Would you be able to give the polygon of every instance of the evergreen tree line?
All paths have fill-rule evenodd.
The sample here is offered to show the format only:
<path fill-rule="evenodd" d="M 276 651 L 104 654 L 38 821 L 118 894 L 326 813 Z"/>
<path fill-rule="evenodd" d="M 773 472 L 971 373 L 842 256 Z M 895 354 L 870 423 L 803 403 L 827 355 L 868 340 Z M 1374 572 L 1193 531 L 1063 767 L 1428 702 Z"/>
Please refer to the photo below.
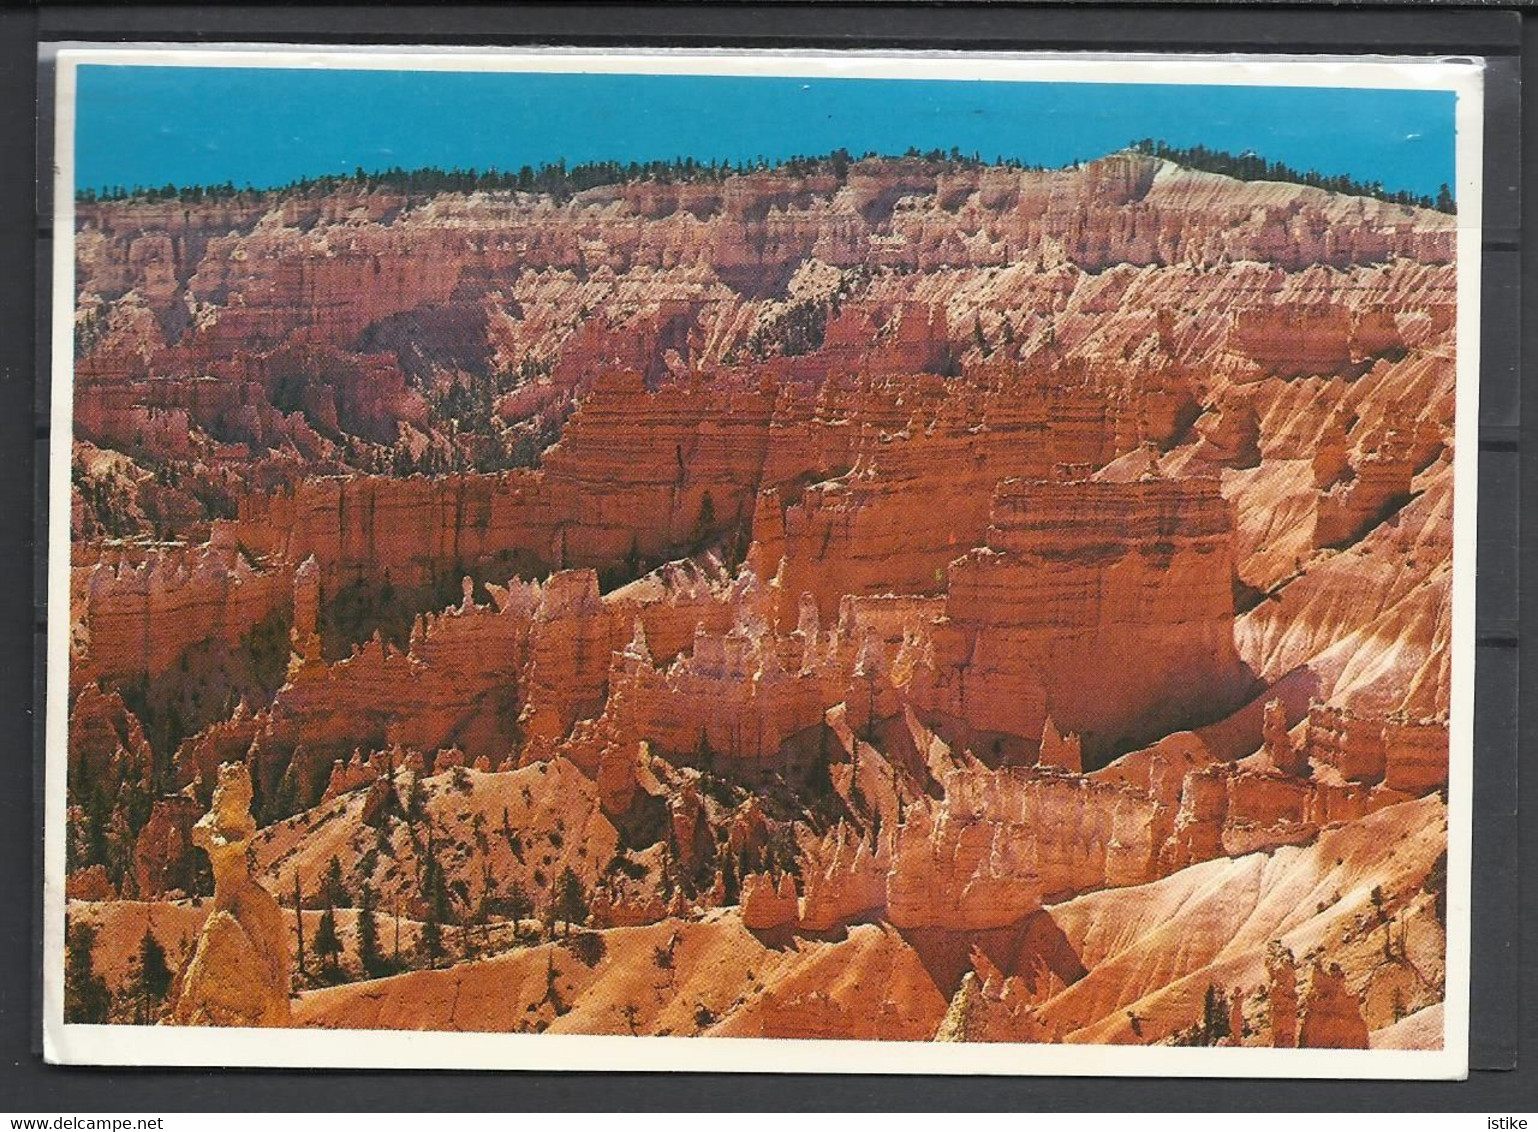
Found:
<path fill-rule="evenodd" d="M 229 200 L 251 201 L 272 193 L 316 197 L 341 189 L 390 190 L 410 196 L 478 192 L 528 192 L 545 194 L 561 201 L 590 188 L 650 181 L 660 183 L 722 182 L 732 176 L 771 171 L 797 177 L 830 174 L 842 183 L 856 158 L 843 148 L 818 156 L 797 155 L 773 163 L 766 158 L 701 160 L 691 156 L 642 162 L 596 161 L 568 165 L 564 160 L 521 167 L 517 170 L 421 167 L 408 170 L 398 166 L 371 171 L 358 167 L 351 173 L 304 177 L 269 190 L 236 186 L 232 181 L 210 184 L 118 185 L 77 190 L 76 198 L 81 204 L 130 200 L 196 203 Z M 1245 181 L 1268 180 L 1285 181 L 1453 214 L 1456 208 L 1450 187 L 1444 183 L 1435 196 L 1388 190 L 1379 182 L 1300 169 L 1247 152 L 1239 155 L 1206 146 L 1176 147 L 1161 139 L 1144 138 L 1130 144 L 1132 150 Z M 911 146 L 902 156 L 969 168 L 987 165 L 979 153 L 963 154 L 959 148 L 921 150 Z M 1005 168 L 1040 171 L 1048 167 L 998 155 L 991 164 Z M 860 160 L 882 156 L 870 150 Z"/>
<path fill-rule="evenodd" d="M 818 156 L 794 156 L 775 163 L 766 158 L 701 160 L 691 156 L 642 162 L 596 161 L 568 165 L 564 159 L 537 165 L 523 165 L 517 170 L 421 167 L 408 170 L 398 166 L 372 171 L 358 167 L 350 174 L 330 174 L 301 178 L 269 190 L 235 186 L 232 181 L 208 185 L 114 186 L 77 191 L 77 200 L 83 203 L 141 200 L 148 201 L 177 200 L 193 203 L 233 199 L 253 199 L 269 193 L 320 196 L 344 188 L 381 189 L 428 197 L 437 193 L 500 192 L 538 192 L 562 199 L 591 188 L 648 181 L 660 183 L 724 182 L 730 176 L 775 170 L 794 176 L 830 174 L 842 181 L 854 159 L 845 149 Z"/>
<path fill-rule="evenodd" d="M 1130 147 L 1133 151 L 1165 159 L 1192 169 L 1221 174 L 1242 181 L 1282 181 L 1302 184 L 1339 193 L 1371 197 L 1391 203 L 1431 209 L 1450 214 L 1457 210 L 1449 185 L 1443 183 L 1435 196 L 1414 194 L 1405 190 L 1389 191 L 1378 181 L 1364 182 L 1345 175 L 1327 175 L 1311 170 L 1298 170 L 1279 161 L 1269 161 L 1250 151 L 1238 155 L 1204 146 L 1176 147 L 1163 140 L 1146 138 L 1134 142 Z"/>
<path fill-rule="evenodd" d="M 250 201 L 277 194 L 319 197 L 340 189 L 391 190 L 410 196 L 429 196 L 439 193 L 498 192 L 533 192 L 563 199 L 591 188 L 649 181 L 659 183 L 722 183 L 730 177 L 772 171 L 795 177 L 830 175 L 842 184 L 854 162 L 888 156 L 870 150 L 856 158 L 844 147 L 822 155 L 796 155 L 774 162 L 763 156 L 739 160 L 686 157 L 641 162 L 597 161 L 568 165 L 564 160 L 521 167 L 517 170 L 422 167 L 407 169 L 398 166 L 370 171 L 357 166 L 352 173 L 308 176 L 268 189 L 236 186 L 232 181 L 210 184 L 119 185 L 79 189 L 75 197 L 80 203 L 175 200 L 190 203 L 230 200 Z M 959 148 L 922 150 L 911 146 L 902 157 L 976 169 L 989 164 L 979 153 L 964 154 Z M 1048 167 L 997 155 L 990 164 L 1005 168 L 1040 171 Z"/>

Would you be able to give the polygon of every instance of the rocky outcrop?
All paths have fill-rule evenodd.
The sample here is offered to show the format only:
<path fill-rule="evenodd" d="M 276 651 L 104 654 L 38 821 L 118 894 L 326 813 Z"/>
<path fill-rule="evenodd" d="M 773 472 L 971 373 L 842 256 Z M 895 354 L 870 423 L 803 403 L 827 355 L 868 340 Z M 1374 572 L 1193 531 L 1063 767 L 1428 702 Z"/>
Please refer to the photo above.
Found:
<path fill-rule="evenodd" d="M 1325 824 L 1354 820 L 1404 799 L 1404 794 L 1388 789 L 1371 790 L 1356 784 L 1294 778 L 1269 770 L 1231 764 L 1214 764 L 1187 772 L 1181 784 L 1172 837 L 1163 850 L 1163 868 L 1178 868 L 1219 855 L 1237 856 L 1258 850 L 1311 841 Z"/>
<path fill-rule="evenodd" d="M 873 848 L 866 838 L 853 833 L 847 825 L 840 823 L 808 856 L 802 867 L 804 892 L 799 905 L 799 926 L 806 930 L 821 931 L 877 914 L 888 905 L 887 888 L 892 865 L 889 846 L 879 843 Z"/>
<path fill-rule="evenodd" d="M 331 774 L 320 800 L 323 804 L 338 796 L 372 784 L 379 777 L 378 756 L 366 762 L 361 751 L 355 749 L 352 758 L 345 763 L 340 759 L 333 761 Z"/>
<path fill-rule="evenodd" d="M 1040 1017 L 1035 1005 L 1018 978 L 982 980 L 975 971 L 968 971 L 953 998 L 934 1040 L 945 1042 L 1014 1042 L 1029 1043 L 1050 1042 L 1061 1038 Z"/>
<path fill-rule="evenodd" d="M 221 765 L 210 812 L 193 827 L 193 843 L 208 854 L 214 877 L 213 905 L 186 966 L 177 974 L 167 1009 L 167 1020 L 177 1025 L 258 1026 L 290 1025 L 290 952 L 282 913 L 273 897 L 251 877 L 248 856 L 256 827 L 250 813 L 252 790 L 250 773 L 242 763 Z"/>
<path fill-rule="evenodd" d="M 1386 893 L 1417 889 L 1438 873 L 1446 810 L 1436 798 L 1409 801 L 1323 832 L 1315 843 L 1199 864 L 1146 885 L 1093 892 L 1047 908 L 1047 913 L 1086 972 L 1041 1003 L 1043 1017 L 1066 1028 L 1068 1042 L 1149 1044 L 1172 1038 L 1203 1019 L 1208 988 L 1269 986 L 1265 1001 L 1244 1001 L 1256 1044 L 1272 1045 L 1274 1038 L 1289 1047 L 1296 1044 L 1299 955 L 1341 965 L 1352 994 L 1376 986 L 1375 998 L 1392 999 L 1384 985 L 1399 962 L 1385 960 L 1382 930 L 1368 934 L 1361 929 L 1373 915 L 1370 888 L 1381 883 Z M 1410 961 L 1437 976 L 1442 946 L 1430 902 L 1402 913 L 1415 922 L 1406 936 Z M 1435 988 L 1413 991 L 1401 981 L 1402 1007 L 1411 1010 L 1439 996 Z M 1391 1022 L 1391 1009 L 1373 1017 Z"/>
<path fill-rule="evenodd" d="M 935 632 L 935 684 L 927 707 L 967 721 L 976 731 L 1041 736 L 1049 709 L 1056 724 L 1078 733 L 1086 762 L 1103 761 L 1109 752 L 1178 728 L 1193 704 L 1235 703 L 1248 682 L 1233 647 L 1231 521 L 1215 480 L 1005 481 L 996 490 L 987 546 L 966 553 L 950 566 L 946 624 Z"/>
<path fill-rule="evenodd" d="M 1308 744 L 1311 757 L 1336 769 L 1346 779 L 1364 782 L 1381 782 L 1384 774 L 1386 758 L 1383 743 L 1383 729 L 1380 722 L 1362 719 L 1345 709 L 1315 704 L 1310 709 L 1308 721 Z"/>
<path fill-rule="evenodd" d="M 1369 1044 L 1369 1033 L 1356 997 L 1347 987 L 1344 973 L 1338 964 L 1325 965 L 1317 963 L 1311 968 L 1302 1002 L 1297 1043 L 1300 1048 L 1367 1049 Z"/>
<path fill-rule="evenodd" d="M 259 623 L 272 616 L 290 618 L 293 606 L 293 572 L 289 566 L 258 564 L 236 546 L 212 543 L 202 547 L 175 546 L 148 550 L 139 560 L 102 561 L 72 568 L 72 677 L 79 687 L 100 677 L 125 678 L 160 675 L 173 667 L 192 646 L 211 640 L 229 650 L 238 649 L 243 639 Z"/>
<path fill-rule="evenodd" d="M 135 842 L 133 866 L 137 894 L 142 899 L 152 899 L 175 890 L 192 892 L 192 854 L 196 824 L 201 816 L 201 806 L 191 793 L 156 800 Z"/>
<path fill-rule="evenodd" d="M 699 630 L 688 653 L 662 671 L 645 663 L 634 672 L 629 697 L 636 731 L 662 750 L 731 759 L 761 760 L 775 755 L 788 738 L 819 723 L 828 704 L 827 690 L 817 670 L 787 668 L 782 658 L 784 641 L 761 627 L 738 625 L 720 635 Z"/>
<path fill-rule="evenodd" d="M 1043 767 L 1054 767 L 1077 775 L 1084 771 L 1080 739 L 1076 733 L 1061 735 L 1049 714 L 1045 720 L 1037 761 Z"/>
<path fill-rule="evenodd" d="M 490 587 L 491 602 L 479 605 L 468 592 L 458 605 L 417 618 L 404 651 L 378 637 L 331 664 L 314 652 L 295 658 L 271 705 L 255 713 L 242 707 L 228 720 L 210 727 L 182 744 L 176 759 L 182 780 L 211 775 L 220 761 L 246 756 L 254 742 L 261 749 L 252 769 L 264 784 L 275 786 L 291 770 L 291 788 L 303 804 L 363 786 L 394 748 L 393 766 L 441 749 L 459 749 L 468 764 L 482 757 L 497 766 L 516 752 L 517 711 L 522 687 L 538 687 L 543 668 L 531 676 L 536 629 L 553 639 L 561 630 L 542 627 L 579 619 L 561 603 L 565 580 L 552 580 L 549 587 L 526 583 Z M 608 636 L 599 650 L 607 658 Z M 559 663 L 561 655 L 553 655 L 545 664 Z"/>
<path fill-rule="evenodd" d="M 743 878 L 741 891 L 742 917 L 745 926 L 754 931 L 767 931 L 795 925 L 799 917 L 799 907 L 794 878 L 788 873 L 781 875 L 777 882 L 770 874 L 755 873 Z"/>
<path fill-rule="evenodd" d="M 613 894 L 605 887 L 600 887 L 594 892 L 590 914 L 591 923 L 599 928 L 639 926 L 656 923 L 665 919 L 668 915 L 667 903 L 657 894 L 638 898 L 625 893 Z"/>
<path fill-rule="evenodd" d="M 1265 372 L 1290 377 L 1341 371 L 1366 364 L 1381 356 L 1403 353 L 1405 345 L 1391 313 L 1377 311 L 1357 312 L 1341 306 L 1321 305 L 1295 306 L 1286 310 L 1252 308 L 1240 311 L 1230 332 L 1229 349 L 1258 365 Z"/>
<path fill-rule="evenodd" d="M 489 352 L 570 342 L 572 353 L 626 350 L 617 298 L 646 281 L 657 306 L 695 313 L 693 325 L 656 324 L 635 356 L 662 365 L 669 349 L 720 357 L 745 348 L 749 330 L 774 326 L 776 296 L 763 296 L 764 315 L 742 321 L 735 306 L 760 296 L 759 281 L 791 278 L 799 265 L 815 261 L 837 272 L 862 267 L 924 274 L 1048 261 L 1092 273 L 1120 265 L 1165 267 L 1250 261 L 1291 272 L 1319 263 L 1338 269 L 1399 259 L 1451 263 L 1451 221 L 1438 215 L 1282 183 L 1241 184 L 1138 155 L 1116 155 L 1070 170 L 955 169 L 916 158 L 859 162 L 845 179 L 768 170 L 713 183 L 615 185 L 592 189 L 561 205 L 533 193 L 479 193 L 407 198 L 390 189 L 341 188 L 322 198 L 249 197 L 237 207 L 134 202 L 81 205 L 77 246 L 82 310 L 92 311 L 133 291 L 137 305 L 117 303 L 88 357 L 100 367 L 142 365 L 170 348 L 189 361 L 227 357 L 232 344 L 366 344 L 386 348 L 427 309 L 479 336 L 469 347 Z M 1313 322 L 1247 326 L 1242 341 L 1257 354 L 1270 344 L 1279 361 L 1296 357 L 1299 334 L 1319 339 L 1321 361 L 1384 352 L 1393 342 L 1385 327 L 1369 319 L 1330 322 L 1321 303 Z M 550 309 L 560 301 L 588 303 L 592 324 L 579 336 Z M 479 302 L 499 289 L 522 300 L 486 308 Z M 198 313 L 195 319 L 169 317 L 179 301 Z M 815 299 L 819 287 L 806 279 L 800 292 Z M 330 402 L 343 412 L 355 395 Z"/>
<path fill-rule="evenodd" d="M 1356 541 L 1366 530 L 1380 522 L 1410 498 L 1416 455 L 1409 439 L 1390 432 L 1374 447 L 1354 458 L 1320 497 L 1315 522 L 1314 546 L 1319 547 L 1336 547 Z"/>
<path fill-rule="evenodd" d="M 1239 469 L 1258 467 L 1262 459 L 1260 444 L 1261 434 L 1258 414 L 1254 399 L 1242 399 L 1235 395 L 1217 403 L 1215 410 L 1199 417 L 1194 426 L 1201 439 L 1192 452 L 1193 460 Z"/>
<path fill-rule="evenodd" d="M 951 930 L 975 930 L 1015 924 L 1040 907 L 1044 899 L 1038 843 L 1030 834 L 1029 818 L 1024 812 L 1009 813 L 996 805 L 993 812 L 967 803 L 1003 801 L 997 791 L 989 792 L 985 782 L 970 791 L 959 777 L 947 784 L 945 802 L 938 808 L 922 803 L 911 808 L 895 836 L 887 882 L 887 920 L 901 928 L 941 927 Z"/>
<path fill-rule="evenodd" d="M 1262 729 L 1262 742 L 1264 753 L 1272 768 L 1282 774 L 1294 777 L 1307 777 L 1309 773 L 1308 750 L 1299 748 L 1292 740 L 1287 723 L 1286 705 L 1280 700 L 1272 699 L 1265 702 Z"/>
<path fill-rule="evenodd" d="M 904 432 L 912 399 L 889 419 L 849 417 L 835 397 L 813 413 L 807 387 L 881 384 L 890 376 L 1029 364 L 1042 395 L 956 419 L 987 422 L 981 441 L 1005 459 L 986 476 L 1043 476 L 1055 461 L 1101 465 L 1144 440 L 1169 445 L 1200 411 L 1184 373 L 1199 365 L 1241 376 L 1347 373 L 1388 365 L 1448 331 L 1452 306 L 1450 225 L 1444 216 L 1290 186 L 1242 184 L 1126 154 L 1069 171 L 945 170 L 923 161 L 872 161 L 848 181 L 760 172 L 717 185 L 626 185 L 593 190 L 560 204 L 527 193 L 448 195 L 427 199 L 349 188 L 303 204 L 279 197 L 168 209 L 151 201 L 82 205 L 78 240 L 82 337 L 77 414 L 83 437 L 199 470 L 228 469 L 219 490 L 241 503 L 240 541 L 260 559 L 317 557 L 328 592 L 387 561 L 397 587 L 473 569 L 506 578 L 516 567 L 603 566 L 684 547 L 695 535 L 707 495 L 722 525 L 751 516 L 755 491 L 854 468 L 850 438 Z M 500 394 L 497 430 L 567 423 L 540 473 L 391 480 L 365 474 L 431 451 L 452 467 L 502 439 L 448 425 L 429 404 L 449 381 L 523 373 Z M 1252 464 L 1249 423 L 1270 401 L 1219 392 L 1221 410 L 1204 426 L 1204 457 L 1237 468 Z M 826 318 L 820 345 L 801 353 L 774 337 L 798 303 Z M 922 467 L 965 441 L 925 425 L 908 447 Z M 951 510 L 986 515 L 986 498 L 955 483 Z M 874 512 L 853 556 L 867 558 L 884 524 Z M 1106 361 L 1139 363 L 1136 396 Z M 911 577 L 930 577 L 934 567 L 908 547 Z M 1008 443 L 1010 432 L 1046 432 L 1047 445 Z M 841 433 L 805 466 L 809 441 Z M 894 487 L 908 474 L 896 464 L 882 479 Z M 1171 281 L 1191 302 L 1169 302 Z M 898 184 L 906 205 L 886 208 Z M 755 281 L 785 279 L 782 293 Z M 261 485 L 245 494 L 239 472 Z"/>
<path fill-rule="evenodd" d="M 1446 719 L 1413 719 L 1397 714 L 1389 717 L 1384 729 L 1385 770 L 1383 784 L 1388 789 L 1419 796 L 1435 790 L 1445 790 L 1449 780 L 1449 737 Z"/>
<path fill-rule="evenodd" d="M 70 901 L 103 901 L 115 899 L 118 895 L 107 874 L 105 866 L 97 864 L 83 869 L 78 869 L 70 873 L 66 879 L 66 899 Z"/>
<path fill-rule="evenodd" d="M 1444 719 L 1413 719 L 1397 712 L 1386 719 L 1362 716 L 1350 709 L 1316 704 L 1309 709 L 1307 732 L 1308 756 L 1335 769 L 1341 776 L 1352 781 L 1383 784 L 1387 788 L 1411 794 L 1422 794 L 1447 786 L 1447 726 Z"/>
<path fill-rule="evenodd" d="M 1266 969 L 1269 980 L 1267 991 L 1271 1045 L 1276 1048 L 1295 1048 L 1298 1044 L 1298 1018 L 1297 973 L 1295 961 L 1291 952 L 1277 942 L 1268 951 L 1266 957 Z"/>
<path fill-rule="evenodd" d="M 599 598 L 596 576 L 590 571 L 570 571 L 553 575 L 543 590 L 530 634 L 529 653 L 523 678 L 524 704 L 518 723 L 525 740 L 524 759 L 528 761 L 549 756 L 555 741 L 567 735 L 577 720 L 598 716 L 605 698 L 610 657 L 613 650 L 613 625 Z"/>
<path fill-rule="evenodd" d="M 668 801 L 667 810 L 670 823 L 670 844 L 676 846 L 678 863 L 685 872 L 691 873 L 697 870 L 713 847 L 711 830 L 705 805 L 693 783 L 687 781 Z"/>
<path fill-rule="evenodd" d="M 70 710 L 68 733 L 68 771 L 74 780 L 91 781 L 117 776 L 126 768 L 142 780 L 153 766 L 153 754 L 138 718 L 130 711 L 117 691 L 102 692 L 93 682 L 80 689 Z"/>

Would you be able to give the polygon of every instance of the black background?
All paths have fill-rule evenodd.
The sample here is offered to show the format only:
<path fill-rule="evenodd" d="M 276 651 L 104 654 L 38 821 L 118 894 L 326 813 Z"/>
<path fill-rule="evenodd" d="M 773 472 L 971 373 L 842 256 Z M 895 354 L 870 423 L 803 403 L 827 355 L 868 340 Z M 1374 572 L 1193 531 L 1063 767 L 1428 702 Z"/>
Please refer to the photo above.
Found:
<path fill-rule="evenodd" d="M 454 6 L 7 6 L 0 9 L 0 510 L 0 725 L 0 1093 L 0 1111 L 89 1113 L 248 1110 L 438 1111 L 567 1108 L 638 1110 L 932 1109 L 1532 1112 L 1538 1109 L 1538 948 L 1534 944 L 1535 900 L 1521 900 L 1519 860 L 1533 877 L 1534 843 L 1534 774 L 1518 775 L 1518 749 L 1534 750 L 1538 731 L 1537 661 L 1518 666 L 1533 614 L 1517 601 L 1535 561 L 1532 521 L 1519 530 L 1519 495 L 1538 496 L 1518 454 L 1538 436 L 1532 360 L 1538 357 L 1538 310 L 1522 319 L 1521 290 L 1538 297 L 1538 258 L 1520 235 L 1538 219 L 1538 136 L 1519 153 L 1520 90 L 1538 92 L 1538 28 L 1530 4 L 1114 4 L 717 3 Z M 120 1070 L 46 1066 L 38 1055 L 42 655 L 46 453 L 48 211 L 46 138 L 39 138 L 37 43 L 62 40 L 231 42 L 547 44 L 634 46 L 833 47 L 1341 52 L 1484 55 L 1488 59 L 1478 574 L 1474 891 L 1471 1075 L 1467 1082 L 1385 1082 L 695 1074 Z"/>

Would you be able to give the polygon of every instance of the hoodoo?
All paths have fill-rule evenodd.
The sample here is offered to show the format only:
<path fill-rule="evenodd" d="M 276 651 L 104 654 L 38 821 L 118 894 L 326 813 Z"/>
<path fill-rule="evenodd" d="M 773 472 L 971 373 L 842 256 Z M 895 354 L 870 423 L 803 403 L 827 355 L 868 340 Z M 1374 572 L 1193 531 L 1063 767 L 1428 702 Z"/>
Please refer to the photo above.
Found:
<path fill-rule="evenodd" d="M 214 879 L 212 908 L 185 968 L 177 976 L 170 998 L 168 1020 L 178 1025 L 259 1026 L 290 1025 L 290 954 L 283 914 L 274 898 L 250 875 L 249 856 L 256 827 L 250 812 L 252 789 L 250 774 L 245 764 L 230 763 L 220 766 L 210 811 L 193 827 L 192 842 L 208 856 Z"/>

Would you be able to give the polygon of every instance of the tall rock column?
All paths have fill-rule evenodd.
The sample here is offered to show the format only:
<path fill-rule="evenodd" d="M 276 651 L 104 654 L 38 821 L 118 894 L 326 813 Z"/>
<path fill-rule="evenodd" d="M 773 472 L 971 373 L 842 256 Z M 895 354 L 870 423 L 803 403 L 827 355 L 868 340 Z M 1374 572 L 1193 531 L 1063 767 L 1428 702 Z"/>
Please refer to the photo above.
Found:
<path fill-rule="evenodd" d="M 1230 1037 L 1233 1045 L 1242 1045 L 1246 1029 L 1246 1023 L 1244 1011 L 1244 991 L 1242 987 L 1234 986 L 1229 1001 L 1229 1017 Z"/>
<path fill-rule="evenodd" d="M 290 1025 L 290 958 L 283 914 L 273 897 L 250 876 L 249 847 L 257 829 L 250 812 L 253 785 L 245 763 L 221 764 L 210 810 L 193 828 L 192 839 L 210 858 L 215 887 L 212 910 L 202 929 L 192 956 L 175 980 L 166 1019 L 174 1024 L 252 1027 Z"/>
<path fill-rule="evenodd" d="M 1301 751 L 1294 745 L 1288 731 L 1285 705 L 1280 699 L 1272 699 L 1265 703 L 1263 721 L 1263 748 L 1270 763 L 1281 773 L 1295 777 L 1307 777 L 1309 773 L 1308 754 L 1306 748 Z"/>
<path fill-rule="evenodd" d="M 1345 975 L 1338 964 L 1325 965 L 1316 962 L 1311 972 L 1302 1010 L 1298 1046 L 1307 1048 L 1366 1049 L 1369 1045 L 1369 1032 L 1357 998 L 1346 985 Z"/>
<path fill-rule="evenodd" d="M 318 631 L 321 600 L 321 573 L 315 558 L 312 554 L 294 572 L 292 636 L 301 653 L 305 652 L 307 643 Z"/>
<path fill-rule="evenodd" d="M 1289 949 L 1279 943 L 1274 943 L 1267 954 L 1266 965 L 1269 978 L 1268 995 L 1272 1044 L 1273 1048 L 1295 1048 L 1297 1044 L 1297 1013 L 1298 1009 L 1295 960 Z"/>
<path fill-rule="evenodd" d="M 1045 721 L 1038 756 L 1038 764 L 1066 770 L 1076 774 L 1083 774 L 1083 765 L 1080 738 L 1077 733 L 1061 734 L 1048 713 Z"/>

